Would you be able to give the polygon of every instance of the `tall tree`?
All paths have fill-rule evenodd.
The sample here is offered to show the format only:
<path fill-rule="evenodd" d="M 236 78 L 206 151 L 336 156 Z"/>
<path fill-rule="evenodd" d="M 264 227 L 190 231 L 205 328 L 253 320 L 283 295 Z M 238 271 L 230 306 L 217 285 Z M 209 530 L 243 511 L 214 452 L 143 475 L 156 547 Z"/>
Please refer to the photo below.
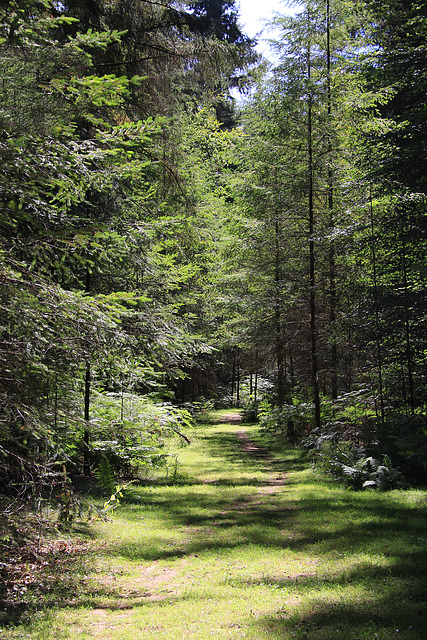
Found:
<path fill-rule="evenodd" d="M 366 132 L 367 170 L 370 180 L 378 185 L 375 211 L 378 267 L 377 274 L 382 284 L 378 302 L 382 316 L 388 318 L 388 334 L 382 337 L 385 349 L 384 378 L 387 393 L 394 404 L 404 404 L 412 413 L 423 400 L 423 390 L 415 383 L 422 376 L 426 366 L 421 326 L 426 315 L 426 288 L 423 270 L 420 266 L 420 258 L 427 231 L 425 214 L 426 184 L 426 153 L 425 100 L 426 82 L 423 70 L 426 64 L 425 40 L 427 24 L 424 3 L 415 2 L 401 3 L 390 1 L 380 6 L 366 1 L 371 16 L 368 27 L 373 47 L 364 54 L 363 71 L 369 88 L 377 97 L 375 112 L 378 118 L 378 126 L 373 126 Z"/>

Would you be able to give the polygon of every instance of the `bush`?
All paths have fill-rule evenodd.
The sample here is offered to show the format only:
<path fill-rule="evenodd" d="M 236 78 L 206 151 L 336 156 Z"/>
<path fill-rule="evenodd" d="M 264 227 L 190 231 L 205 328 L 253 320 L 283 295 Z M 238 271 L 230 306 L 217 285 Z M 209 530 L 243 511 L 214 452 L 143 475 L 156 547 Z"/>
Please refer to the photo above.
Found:
<path fill-rule="evenodd" d="M 258 421 L 258 416 L 259 402 L 252 400 L 245 405 L 242 412 L 241 416 L 243 422 L 254 423 Z"/>
<path fill-rule="evenodd" d="M 366 456 L 360 451 L 354 450 L 349 452 L 338 454 L 324 458 L 323 465 L 324 470 L 331 476 L 351 488 L 357 490 L 372 488 L 383 490 L 388 490 L 403 487 L 405 483 L 403 475 L 400 471 L 394 468 L 389 457 L 384 455 L 381 462 L 371 456 Z"/>
<path fill-rule="evenodd" d="M 402 415 L 394 414 L 389 417 L 383 426 L 379 424 L 378 431 L 378 438 L 382 450 L 386 452 L 390 457 L 399 461 L 399 465 L 404 471 L 406 476 L 409 477 L 416 482 L 423 483 L 427 482 L 427 416 L 423 414 Z"/>
<path fill-rule="evenodd" d="M 316 465 L 332 478 L 355 490 L 370 488 L 375 488 L 383 490 L 402 487 L 404 483 L 404 475 L 394 467 L 389 456 L 383 453 L 381 462 L 376 458 L 368 454 L 364 443 L 360 441 L 361 431 L 353 425 L 343 422 L 335 421 L 327 424 L 323 428 L 314 430 L 301 442 L 304 447 L 311 450 L 315 458 Z"/>
<path fill-rule="evenodd" d="M 138 474 L 144 469 L 166 466 L 172 458 L 165 448 L 166 439 L 179 435 L 181 439 L 189 441 L 183 431 L 192 426 L 192 417 L 187 410 L 174 407 L 168 403 L 155 403 L 148 398 L 134 394 L 100 393 L 95 396 L 92 409 L 90 454 L 93 465 L 99 470 L 103 460 L 107 460 L 109 466 L 117 476 L 130 477 Z"/>

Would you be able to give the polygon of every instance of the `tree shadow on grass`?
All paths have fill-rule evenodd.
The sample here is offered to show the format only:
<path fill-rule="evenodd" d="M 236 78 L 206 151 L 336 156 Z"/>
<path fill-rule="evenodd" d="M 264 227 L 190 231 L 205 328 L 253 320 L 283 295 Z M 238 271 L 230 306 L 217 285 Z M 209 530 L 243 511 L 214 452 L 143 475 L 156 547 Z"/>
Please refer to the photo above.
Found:
<path fill-rule="evenodd" d="M 278 470 L 265 453 L 246 452 L 233 433 L 208 432 L 202 435 L 216 470 L 225 475 L 229 467 L 237 478 L 219 477 L 213 481 L 212 491 L 203 483 L 190 478 L 188 484 L 173 493 L 167 485 L 146 493 L 143 486 L 133 505 L 131 498 L 123 508 L 128 522 L 137 522 L 141 512 L 136 507 L 142 503 L 168 525 L 171 531 L 181 531 L 185 535 L 137 541 L 117 540 L 108 550 L 109 555 L 137 561 L 172 560 L 213 550 L 227 553 L 258 545 L 261 555 L 266 548 L 293 552 L 314 558 L 319 562 L 317 575 L 281 575 L 279 570 L 273 575 L 264 574 L 241 582 L 243 587 L 262 585 L 283 594 L 283 608 L 275 614 L 254 616 L 250 625 L 273 638 L 289 637 L 313 640 L 337 640 L 345 637 L 351 640 L 424 640 L 427 623 L 425 602 L 427 555 L 425 542 L 426 508 L 402 504 L 383 494 L 362 495 L 343 490 L 306 492 L 298 504 L 287 501 L 286 484 L 277 491 L 273 486 L 268 494 L 255 491 L 268 485 L 269 477 Z M 110 593 L 107 607 L 113 610 L 123 608 L 123 597 Z M 285 457 L 279 471 L 289 470 L 293 459 Z M 286 610 L 288 602 L 303 602 L 299 610 Z M 333 569 L 322 572 L 322 563 L 332 563 Z M 148 600 L 144 597 L 131 606 L 143 606 Z M 88 606 L 96 607 L 96 602 L 88 598 Z"/>
<path fill-rule="evenodd" d="M 377 638 L 384 640 L 397 639 L 425 640 L 427 625 L 427 584 L 426 509 L 387 504 L 387 495 L 373 496 L 369 503 L 362 503 L 360 495 L 347 492 L 347 499 L 341 499 L 334 514 L 329 498 L 314 498 L 304 501 L 298 514 L 299 537 L 289 542 L 290 548 L 299 552 L 315 554 L 321 562 L 317 576 L 284 577 L 264 575 L 261 583 L 283 590 L 285 610 L 287 594 L 291 593 L 307 601 L 298 613 L 288 616 L 282 611 L 258 620 L 261 629 L 268 630 L 271 637 L 282 638 L 285 631 L 296 638 L 309 638 L 313 640 L 333 640 L 344 637 L 355 640 Z M 331 564 L 331 560 L 335 560 L 332 571 L 321 573 L 322 562 Z M 319 525 L 322 515 L 326 519 L 323 526 Z"/>
<path fill-rule="evenodd" d="M 307 454 L 298 449 L 292 449 L 288 448 L 285 457 L 283 449 L 278 457 L 272 455 L 264 445 L 263 439 L 249 433 L 248 437 L 251 444 L 256 445 L 250 450 L 245 450 L 245 441 L 237 437 L 236 433 L 228 433 L 208 432 L 199 437 L 205 442 L 211 456 L 220 459 L 224 459 L 229 464 L 239 466 L 246 470 L 250 469 L 267 474 L 271 471 L 277 472 L 280 471 L 284 472 L 292 470 L 294 472 L 303 470 L 307 468 Z M 241 424 L 243 432 L 245 425 Z M 276 456 L 280 453 L 276 451 Z"/>
<path fill-rule="evenodd" d="M 345 604 L 318 601 L 312 603 L 310 612 L 302 615 L 286 617 L 282 612 L 276 616 L 264 616 L 258 620 L 257 626 L 261 633 L 268 633 L 269 637 L 280 639 L 292 637 L 298 640 L 306 639 L 313 640 L 369 640 L 425 640 L 425 615 L 419 615 L 416 607 L 408 607 L 396 613 L 390 606 L 390 600 L 379 597 L 375 603 L 366 603 L 352 606 Z"/>
<path fill-rule="evenodd" d="M 426 582 L 424 575 L 416 567 L 416 562 L 425 562 L 425 554 L 420 553 L 418 558 L 414 558 L 415 563 L 409 562 L 404 558 L 398 559 L 390 568 L 370 567 L 363 563 L 335 578 L 303 578 L 296 581 L 278 580 L 274 586 L 283 590 L 284 596 L 283 609 L 275 615 L 262 616 L 256 623 L 261 630 L 268 630 L 270 637 L 283 638 L 284 632 L 296 638 L 310 638 L 310 640 L 339 640 L 343 638 L 358 640 L 368 638 L 385 640 L 398 639 L 425 640 L 425 631 L 427 627 Z M 309 594 L 304 606 L 295 612 L 287 614 L 287 593 L 299 594 L 301 598 Z M 265 575 L 264 579 L 266 584 L 274 584 L 271 578 Z"/>
<path fill-rule="evenodd" d="M 143 561 L 180 558 L 186 555 L 198 554 L 212 550 L 233 549 L 250 545 L 256 545 L 283 548 L 284 528 L 290 528 L 295 514 L 293 509 L 284 507 L 280 501 L 275 502 L 272 496 L 267 503 L 261 502 L 259 496 L 239 495 L 211 503 L 205 493 L 192 491 L 179 498 L 176 496 L 161 507 L 163 519 L 167 521 L 169 527 L 184 530 L 184 536 L 172 543 L 169 539 L 160 537 L 149 544 L 122 542 L 116 541 L 110 550 L 112 554 L 130 559 Z"/>
<path fill-rule="evenodd" d="M 165 507 L 175 526 L 188 528 L 188 537 L 173 548 L 165 540 L 147 554 L 142 548 L 134 548 L 128 557 L 145 559 L 176 558 L 215 549 L 234 550 L 252 545 L 292 551 L 317 558 L 319 562 L 318 574 L 293 576 L 266 575 L 246 583 L 247 587 L 261 584 L 284 593 L 283 609 L 275 615 L 261 616 L 251 623 L 278 640 L 284 636 L 314 640 L 333 640 L 344 637 L 356 640 L 393 639 L 424 640 L 427 623 L 426 595 L 427 589 L 426 507 L 406 505 L 389 494 L 357 494 L 346 490 L 320 491 L 311 496 L 308 491 L 298 505 L 286 505 L 286 484 L 284 494 L 263 496 L 245 493 L 242 484 L 237 480 L 217 486 L 237 488 L 236 496 L 218 501 L 197 491 L 195 486 L 182 497 L 175 496 Z M 204 435 L 212 456 L 236 469 L 257 474 L 253 487 L 271 472 L 270 460 L 260 453 L 251 456 L 236 444 L 235 435 L 226 433 Z M 296 612 L 286 613 L 287 597 L 300 599 L 304 605 Z M 207 514 L 193 510 L 193 505 L 205 505 Z M 333 568 L 322 575 L 322 564 L 332 563 Z M 124 546 L 115 548 L 118 553 L 128 555 Z M 213 517 L 209 512 L 217 508 Z M 290 531 L 296 535 L 285 535 Z"/>
<path fill-rule="evenodd" d="M 266 469 L 265 457 L 261 455 L 248 455 L 236 442 L 236 435 L 227 433 L 214 434 L 206 436 L 210 454 L 222 461 L 224 473 L 224 462 L 242 471 L 242 479 L 222 478 L 214 480 L 212 484 L 218 487 L 219 492 L 206 493 L 203 483 L 186 487 L 182 492 L 168 495 L 150 493 L 146 500 L 150 510 L 157 511 L 172 527 L 190 527 L 188 541 L 166 552 L 162 543 L 156 555 L 155 546 L 151 546 L 150 555 L 142 548 L 136 556 L 144 560 L 176 557 L 223 546 L 228 547 L 248 543 L 307 551 L 308 547 L 313 546 L 316 554 L 365 552 L 384 554 L 391 545 L 398 545 L 400 539 L 411 528 L 412 539 L 425 535 L 425 521 L 416 509 L 388 505 L 387 494 L 375 495 L 373 500 L 367 502 L 360 499 L 360 494 L 341 490 L 338 501 L 331 499 L 329 491 L 322 496 L 307 497 L 297 504 L 284 502 L 284 496 L 274 494 L 274 486 L 268 496 L 246 492 L 245 487 L 266 487 L 271 469 Z M 114 546 L 114 552 L 128 557 L 125 544 Z M 297 526 L 297 535 L 291 539 L 283 534 Z M 231 532 L 227 540 L 223 534 L 228 528 Z M 136 551 L 134 547 L 131 554 L 134 559 Z M 251 472 L 256 473 L 256 477 L 250 477 Z"/>
<path fill-rule="evenodd" d="M 265 548 L 287 550 L 318 559 L 317 573 L 286 575 L 286 565 L 272 574 L 264 572 L 252 578 L 233 578 L 236 588 L 266 587 L 283 594 L 283 607 L 275 614 L 252 616 L 250 624 L 260 635 L 280 639 L 287 637 L 314 640 L 336 640 L 344 638 L 351 640 L 424 640 L 427 622 L 425 570 L 427 566 L 427 552 L 425 544 L 426 508 L 388 504 L 387 495 L 373 495 L 369 501 L 363 502 L 360 495 L 343 490 L 335 506 L 328 495 L 304 499 L 298 510 L 288 509 L 283 497 L 274 495 L 260 501 L 257 495 L 241 495 L 237 501 L 222 499 L 214 519 L 207 514 L 192 512 L 193 501 L 206 499 L 206 494 L 194 495 L 194 487 L 191 494 L 175 497 L 163 506 L 176 526 L 188 527 L 188 535 L 184 541 L 176 543 L 160 538 L 149 550 L 142 544 L 117 544 L 113 553 L 135 560 L 176 559 L 213 550 L 226 552 L 244 550 L 250 545 L 259 545 L 261 554 Z M 329 562 L 334 559 L 333 571 L 322 571 L 323 561 Z M 298 535 L 292 538 L 282 535 L 287 526 Z M 120 596 L 110 602 L 112 610 L 120 608 Z M 303 602 L 298 611 L 287 605 L 295 601 Z M 143 599 L 134 606 L 141 606 L 147 601 Z"/>

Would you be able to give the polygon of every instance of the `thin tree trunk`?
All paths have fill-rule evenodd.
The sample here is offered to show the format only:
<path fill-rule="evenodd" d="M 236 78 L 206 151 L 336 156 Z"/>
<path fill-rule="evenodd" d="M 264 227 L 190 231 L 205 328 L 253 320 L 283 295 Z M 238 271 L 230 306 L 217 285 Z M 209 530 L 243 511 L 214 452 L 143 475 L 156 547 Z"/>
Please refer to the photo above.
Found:
<path fill-rule="evenodd" d="M 89 447 L 90 433 L 89 429 L 90 411 L 90 401 L 91 379 L 91 375 L 89 355 L 89 346 L 88 344 L 87 349 L 85 377 L 84 406 L 84 415 L 85 427 L 83 441 L 83 448 L 84 454 L 83 467 L 84 475 L 90 475 Z M 91 276 L 88 268 L 86 270 L 86 278 L 85 289 L 86 293 L 90 293 L 91 285 Z"/>
<path fill-rule="evenodd" d="M 90 383 L 91 377 L 90 366 L 89 361 L 86 362 L 85 381 L 84 408 L 85 431 L 84 432 L 84 475 L 90 475 L 89 448 L 89 440 L 90 434 L 89 430 L 90 410 Z"/>
<path fill-rule="evenodd" d="M 327 46 L 327 106 L 328 120 L 327 124 L 328 152 L 328 200 L 329 222 L 330 229 L 333 234 L 335 224 L 334 213 L 334 187 L 332 163 L 332 138 L 331 134 L 332 120 L 331 66 L 331 45 L 330 41 L 331 21 L 331 13 L 330 0 L 326 0 L 326 24 Z M 332 342 L 330 352 L 331 386 L 331 395 L 332 399 L 336 399 L 338 395 L 337 354 L 337 349 L 335 325 L 336 321 L 336 297 L 337 299 L 336 284 L 335 247 L 333 235 L 330 240 L 329 249 L 329 287 L 330 309 L 330 323 L 332 335 L 331 338 Z"/>
<path fill-rule="evenodd" d="M 58 376 L 56 373 L 55 380 L 55 385 L 54 406 L 54 425 L 55 433 L 57 432 L 58 420 Z"/>
<path fill-rule="evenodd" d="M 276 333 L 277 380 L 277 400 L 278 406 L 283 406 L 285 399 L 285 377 L 284 354 L 284 346 L 282 310 L 280 290 L 282 279 L 280 241 L 281 232 L 278 211 L 278 204 L 276 201 L 275 210 L 275 311 Z M 277 183 L 277 168 L 275 171 L 275 185 L 276 193 L 278 192 Z"/>
<path fill-rule="evenodd" d="M 236 387 L 236 402 L 237 406 L 239 406 L 240 400 L 240 362 L 238 358 L 237 363 L 236 370 L 237 374 Z"/>
<path fill-rule="evenodd" d="M 313 156 L 313 126 L 312 105 L 313 99 L 310 86 L 308 88 L 307 120 L 308 164 L 308 202 L 309 224 L 309 274 L 310 296 L 310 328 L 311 348 L 312 380 L 313 396 L 315 408 L 315 427 L 319 428 L 321 423 L 320 414 L 320 402 L 318 372 L 317 337 L 316 318 L 315 265 L 314 213 L 314 188 L 313 179 L 314 175 Z M 311 75 L 311 57 L 310 44 L 308 44 L 307 59 L 307 74 L 308 84 L 310 85 Z"/>
<path fill-rule="evenodd" d="M 256 369 L 255 373 L 254 388 L 254 401 L 256 404 L 257 400 L 258 382 L 258 378 L 259 358 L 259 354 L 258 349 L 256 349 L 255 358 L 255 367 Z"/>
<path fill-rule="evenodd" d="M 404 284 L 404 316 L 405 338 L 405 347 L 407 366 L 409 399 L 411 411 L 413 414 L 415 411 L 415 403 L 413 377 L 413 364 L 412 351 L 411 338 L 410 323 L 408 301 L 408 287 L 407 270 L 406 251 L 405 228 L 402 231 L 402 256 Z"/>
<path fill-rule="evenodd" d="M 382 367 L 382 355 L 380 335 L 380 322 L 379 315 L 378 292 L 377 271 L 377 267 L 375 247 L 375 236 L 372 199 L 372 188 L 370 185 L 370 212 L 372 257 L 374 289 L 375 318 L 376 330 L 376 343 L 377 351 L 378 373 L 379 390 L 380 400 L 380 413 L 382 426 L 384 425 L 385 419 L 383 390 Z"/>
<path fill-rule="evenodd" d="M 196 370 L 194 366 L 192 366 L 191 373 L 191 401 L 194 403 L 196 399 L 197 392 L 196 385 Z"/>
<path fill-rule="evenodd" d="M 294 388 L 295 386 L 295 373 L 294 368 L 293 353 L 291 348 L 289 348 L 289 363 L 290 383 L 291 387 Z"/>
<path fill-rule="evenodd" d="M 184 374 L 182 379 L 181 392 L 181 400 L 184 404 L 186 401 L 186 394 L 187 380 L 186 369 L 184 366 Z"/>
<path fill-rule="evenodd" d="M 233 347 L 233 352 L 232 373 L 232 381 L 231 390 L 232 402 L 234 403 L 235 388 L 236 374 L 236 357 L 235 350 Z"/>
<path fill-rule="evenodd" d="M 121 390 L 121 403 L 120 418 L 122 424 L 124 420 L 124 398 L 123 385 L 122 383 Z"/>

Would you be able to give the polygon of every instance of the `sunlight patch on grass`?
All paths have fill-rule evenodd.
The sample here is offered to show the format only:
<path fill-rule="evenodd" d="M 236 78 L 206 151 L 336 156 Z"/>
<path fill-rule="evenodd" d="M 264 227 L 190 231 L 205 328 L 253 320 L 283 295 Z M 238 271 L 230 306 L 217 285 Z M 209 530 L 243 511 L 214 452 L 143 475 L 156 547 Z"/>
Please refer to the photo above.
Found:
<path fill-rule="evenodd" d="M 424 640 L 427 617 L 425 569 L 426 563 L 426 491 L 407 491 L 355 493 L 326 482 L 307 465 L 296 450 L 273 452 L 268 455 L 248 455 L 236 433 L 244 425 L 216 423 L 211 427 L 199 428 L 191 445 L 181 451 L 176 484 L 168 482 L 155 487 L 148 484 L 134 488 L 134 495 L 122 504 L 109 522 L 96 524 L 97 573 L 87 580 L 87 593 L 78 595 L 75 606 L 64 608 L 31 628 L 30 638 L 50 640 L 101 638 L 105 640 L 188 640 L 204 640 L 230 638 L 293 640 Z M 258 439 L 253 426 L 247 428 L 251 438 Z"/>

